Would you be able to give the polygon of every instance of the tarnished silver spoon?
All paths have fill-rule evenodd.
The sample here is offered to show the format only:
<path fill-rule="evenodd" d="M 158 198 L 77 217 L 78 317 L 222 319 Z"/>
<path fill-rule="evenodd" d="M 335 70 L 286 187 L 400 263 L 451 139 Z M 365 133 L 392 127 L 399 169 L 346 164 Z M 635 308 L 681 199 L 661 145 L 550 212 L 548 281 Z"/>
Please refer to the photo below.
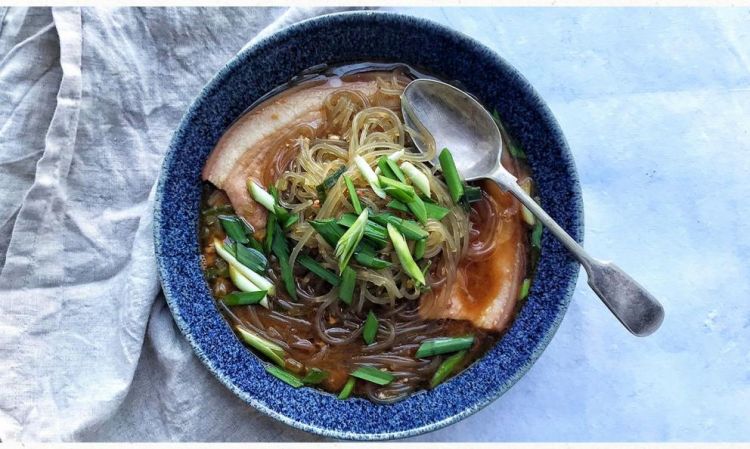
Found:
<path fill-rule="evenodd" d="M 571 252 L 586 270 L 589 285 L 610 310 L 631 333 L 638 336 L 646 336 L 658 329 L 664 319 L 664 311 L 657 299 L 615 264 L 593 258 L 550 217 L 517 183 L 517 179 L 502 166 L 500 159 L 503 147 L 500 131 L 490 115 L 483 106 L 466 93 L 443 82 L 419 78 L 409 84 L 402 95 L 402 110 L 406 124 L 423 135 L 425 139 L 433 138 L 434 142 L 429 142 L 415 138 L 415 144 L 420 151 L 424 152 L 430 143 L 439 148 L 449 147 L 459 171 L 467 181 L 490 179 L 496 182 L 502 189 L 511 193 Z"/>

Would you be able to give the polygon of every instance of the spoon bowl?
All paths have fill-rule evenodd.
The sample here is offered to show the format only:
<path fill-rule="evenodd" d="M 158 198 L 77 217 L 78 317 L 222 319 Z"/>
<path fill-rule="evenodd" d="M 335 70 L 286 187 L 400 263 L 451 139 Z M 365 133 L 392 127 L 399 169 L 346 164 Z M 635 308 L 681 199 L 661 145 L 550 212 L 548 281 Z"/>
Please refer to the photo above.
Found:
<path fill-rule="evenodd" d="M 490 179 L 517 198 L 570 252 L 581 264 L 587 272 L 589 285 L 610 310 L 627 329 L 636 336 L 647 336 L 657 330 L 663 321 L 664 311 L 658 300 L 619 267 L 612 263 L 593 258 L 560 226 L 517 184 L 515 176 L 506 170 L 500 162 L 503 146 L 500 131 L 492 117 L 482 105 L 468 94 L 446 83 L 428 79 L 419 79 L 411 82 L 402 94 L 402 111 L 406 125 L 418 132 L 419 137 L 414 139 L 415 145 L 423 153 L 432 147 L 449 149 L 459 172 L 467 181 Z"/>

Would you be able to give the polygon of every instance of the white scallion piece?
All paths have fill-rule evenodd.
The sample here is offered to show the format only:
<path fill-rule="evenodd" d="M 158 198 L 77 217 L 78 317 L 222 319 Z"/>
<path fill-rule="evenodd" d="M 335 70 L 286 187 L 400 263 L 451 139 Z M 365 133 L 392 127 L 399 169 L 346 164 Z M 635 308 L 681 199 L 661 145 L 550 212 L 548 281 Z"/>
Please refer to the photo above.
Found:
<path fill-rule="evenodd" d="M 234 256 L 225 249 L 222 242 L 218 239 L 214 239 L 214 244 L 217 254 L 225 260 L 230 265 L 256 286 L 260 290 L 265 290 L 271 295 L 275 295 L 275 288 L 272 282 L 239 262 Z"/>
<path fill-rule="evenodd" d="M 368 182 L 373 190 L 380 198 L 384 199 L 386 198 L 386 194 L 379 184 L 378 176 L 364 159 L 360 156 L 355 156 L 354 161 L 363 176 Z"/>
<path fill-rule="evenodd" d="M 417 188 L 429 198 L 431 194 L 430 185 L 427 176 L 413 165 L 407 161 L 408 162 L 404 162 L 399 166 L 401 169 Z"/>
<path fill-rule="evenodd" d="M 274 210 L 275 202 L 273 196 L 255 182 L 251 180 L 248 180 L 248 187 L 253 198 L 256 201 L 262 205 L 268 210 L 273 213 L 275 213 L 275 208 Z"/>
<path fill-rule="evenodd" d="M 236 287 L 240 290 L 244 292 L 248 292 L 263 291 L 237 270 L 234 266 L 230 265 L 229 268 L 229 274 L 232 281 Z M 260 299 L 262 300 L 258 303 L 264 307 L 269 308 L 268 300 L 267 295 Z"/>
<path fill-rule="evenodd" d="M 404 153 L 404 149 L 403 149 L 396 151 L 387 156 L 387 158 L 394 162 L 396 162 L 402 157 Z M 381 171 L 379 167 L 376 167 L 374 171 L 377 175 L 381 175 Z"/>

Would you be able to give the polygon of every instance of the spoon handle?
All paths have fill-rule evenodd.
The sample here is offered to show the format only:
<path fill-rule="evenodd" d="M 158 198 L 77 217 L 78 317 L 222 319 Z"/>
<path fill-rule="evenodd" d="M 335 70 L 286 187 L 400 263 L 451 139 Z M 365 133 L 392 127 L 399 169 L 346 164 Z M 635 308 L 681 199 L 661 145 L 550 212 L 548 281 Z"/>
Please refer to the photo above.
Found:
<path fill-rule="evenodd" d="M 502 189 L 510 192 L 570 251 L 586 270 L 589 285 L 610 310 L 631 333 L 637 336 L 647 336 L 658 329 L 664 319 L 664 311 L 660 302 L 642 286 L 615 264 L 593 258 L 560 226 L 518 185 L 515 177 L 501 167 L 490 176 Z"/>

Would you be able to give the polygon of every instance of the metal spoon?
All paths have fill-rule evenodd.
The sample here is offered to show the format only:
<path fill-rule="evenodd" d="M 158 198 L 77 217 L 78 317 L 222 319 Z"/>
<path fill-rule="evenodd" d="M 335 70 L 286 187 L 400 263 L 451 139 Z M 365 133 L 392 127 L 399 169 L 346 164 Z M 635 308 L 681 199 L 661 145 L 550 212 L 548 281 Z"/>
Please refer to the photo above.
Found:
<path fill-rule="evenodd" d="M 479 103 L 466 93 L 448 84 L 433 80 L 419 79 L 409 84 L 402 95 L 402 110 L 406 124 L 420 133 L 424 138 L 414 138 L 415 146 L 424 153 L 430 144 L 437 144 L 436 148 L 449 148 L 459 171 L 466 180 L 490 179 L 496 182 L 502 189 L 510 192 L 571 252 L 586 270 L 589 285 L 610 310 L 631 333 L 638 336 L 646 336 L 658 329 L 664 318 L 664 308 L 650 293 L 615 264 L 593 258 L 550 217 L 517 183 L 517 179 L 501 165 L 500 158 L 503 148 L 500 131 L 490 115 Z M 423 140 L 433 138 L 434 142 Z"/>

